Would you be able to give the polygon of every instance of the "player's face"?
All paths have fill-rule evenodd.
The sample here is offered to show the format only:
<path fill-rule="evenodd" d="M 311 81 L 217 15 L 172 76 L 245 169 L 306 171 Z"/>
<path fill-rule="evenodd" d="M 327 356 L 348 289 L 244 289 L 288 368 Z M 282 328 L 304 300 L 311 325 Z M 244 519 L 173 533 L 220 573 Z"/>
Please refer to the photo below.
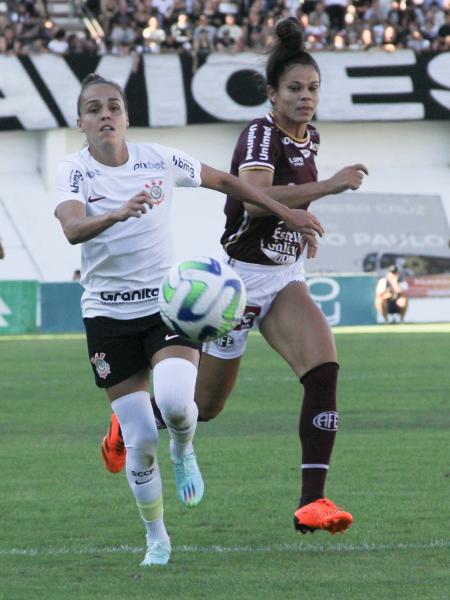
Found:
<path fill-rule="evenodd" d="M 306 124 L 311 120 L 317 108 L 319 102 L 320 82 L 319 74 L 312 66 L 306 65 L 294 65 L 286 70 L 279 80 L 278 89 L 268 86 L 268 94 L 273 106 L 274 111 L 283 121 L 297 125 Z"/>
<path fill-rule="evenodd" d="M 86 134 L 89 144 L 96 146 L 100 146 L 104 144 L 117 144 L 119 147 L 123 142 L 126 129 L 128 126 L 128 119 L 123 100 L 120 94 L 113 86 L 106 84 L 96 84 L 88 87 L 83 95 L 81 105 L 81 114 L 78 120 L 78 127 Z"/>

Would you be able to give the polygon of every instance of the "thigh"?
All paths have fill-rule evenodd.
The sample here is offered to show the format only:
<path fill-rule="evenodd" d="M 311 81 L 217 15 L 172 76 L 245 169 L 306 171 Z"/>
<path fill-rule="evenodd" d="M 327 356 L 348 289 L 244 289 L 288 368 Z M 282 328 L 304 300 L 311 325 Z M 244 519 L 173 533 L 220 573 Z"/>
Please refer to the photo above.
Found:
<path fill-rule="evenodd" d="M 202 354 L 200 361 L 197 379 L 195 395 L 195 400 L 198 407 L 200 416 L 205 419 L 211 419 L 221 412 L 234 386 L 239 372 L 240 362 L 240 357 L 229 359 L 222 359 L 206 354 Z"/>
<path fill-rule="evenodd" d="M 312 299 L 306 283 L 293 282 L 289 284 L 279 292 L 274 301 L 270 310 L 261 323 L 260 330 L 266 340 L 290 365 L 296 374 L 300 377 L 312 368 L 326 362 L 337 362 L 337 358 L 333 335 L 324 315 Z"/>
<path fill-rule="evenodd" d="M 149 388 L 149 367 L 146 367 L 141 370 L 130 377 L 110 387 L 106 388 L 106 392 L 109 400 L 111 402 L 121 397 L 135 392 L 142 391 L 148 392 Z"/>
<path fill-rule="evenodd" d="M 148 364 L 139 332 L 141 324 L 139 320 L 118 320 L 105 317 L 96 317 L 94 318 L 85 318 L 84 322 L 86 330 L 88 351 L 97 386 L 103 388 L 110 388 L 133 377 L 137 373 L 148 367 Z"/>

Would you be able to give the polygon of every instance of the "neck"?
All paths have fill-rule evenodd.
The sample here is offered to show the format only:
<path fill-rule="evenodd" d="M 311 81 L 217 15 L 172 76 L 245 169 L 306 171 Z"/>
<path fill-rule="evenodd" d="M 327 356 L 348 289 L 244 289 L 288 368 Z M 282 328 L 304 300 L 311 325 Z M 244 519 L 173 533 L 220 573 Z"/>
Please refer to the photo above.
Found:
<path fill-rule="evenodd" d="M 274 111 L 273 110 L 272 115 L 275 124 L 286 133 L 291 137 L 298 139 L 303 139 L 306 134 L 307 123 L 297 123 L 293 121 Z"/>
<path fill-rule="evenodd" d="M 129 156 L 128 149 L 124 141 L 120 147 L 110 144 L 99 147 L 89 143 L 89 150 L 94 159 L 104 165 L 113 167 L 120 166 L 126 163 Z"/>

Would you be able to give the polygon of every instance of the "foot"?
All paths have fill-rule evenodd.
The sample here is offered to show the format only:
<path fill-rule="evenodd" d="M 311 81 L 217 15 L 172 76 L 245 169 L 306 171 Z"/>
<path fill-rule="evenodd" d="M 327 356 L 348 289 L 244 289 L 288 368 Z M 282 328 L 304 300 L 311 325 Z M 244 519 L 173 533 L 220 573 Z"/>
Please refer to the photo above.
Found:
<path fill-rule="evenodd" d="M 294 525 L 296 530 L 302 533 L 313 532 L 318 529 L 325 530 L 334 535 L 339 532 L 343 532 L 350 527 L 353 521 L 352 515 L 336 506 L 332 501 L 326 498 L 322 498 L 301 507 L 294 513 Z"/>
<path fill-rule="evenodd" d="M 169 562 L 171 553 L 171 547 L 170 543 L 164 543 L 156 541 L 148 542 L 147 551 L 144 560 L 140 564 L 140 566 L 165 565 Z"/>
<path fill-rule="evenodd" d="M 126 451 L 123 440 L 119 423 L 115 414 L 113 413 L 111 417 L 110 425 L 107 433 L 103 439 L 101 447 L 103 460 L 106 467 L 110 472 L 115 473 L 119 472 L 124 468 L 126 459 Z"/>
<path fill-rule="evenodd" d="M 178 498 L 186 507 L 193 507 L 199 504 L 204 494 L 204 484 L 196 459 L 196 453 L 192 452 L 179 459 L 171 459 L 173 466 L 175 476 L 175 480 Z"/>

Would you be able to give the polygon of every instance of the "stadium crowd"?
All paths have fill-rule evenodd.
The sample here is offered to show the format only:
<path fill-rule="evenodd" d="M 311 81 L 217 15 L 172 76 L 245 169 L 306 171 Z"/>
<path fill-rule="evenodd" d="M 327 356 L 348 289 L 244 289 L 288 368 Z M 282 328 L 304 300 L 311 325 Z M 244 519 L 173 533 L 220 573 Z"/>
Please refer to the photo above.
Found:
<path fill-rule="evenodd" d="M 265 51 L 270 43 L 274 24 L 279 18 L 296 17 L 303 26 L 308 51 L 333 50 L 361 50 L 382 49 L 386 51 L 407 48 L 417 51 L 445 51 L 450 49 L 450 0 L 252 0 L 232 1 L 206 0 L 73 0 L 71 4 L 75 13 L 90 17 L 83 22 L 92 25 L 77 32 L 63 29 L 50 19 L 46 1 L 9 0 L 0 4 L 0 54 L 31 54 L 49 52 L 66 55 L 86 53 L 97 55 L 109 54 L 120 55 L 167 52 L 192 54 L 196 63 L 202 63 L 211 52 L 234 53 L 245 51 Z"/>

